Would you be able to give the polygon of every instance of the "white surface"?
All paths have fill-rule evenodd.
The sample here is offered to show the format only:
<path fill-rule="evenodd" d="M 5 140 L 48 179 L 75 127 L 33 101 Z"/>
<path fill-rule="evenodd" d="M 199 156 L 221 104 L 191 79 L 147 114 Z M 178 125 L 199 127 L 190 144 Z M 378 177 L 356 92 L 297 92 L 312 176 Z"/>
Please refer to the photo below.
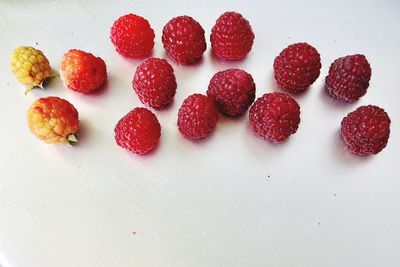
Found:
<path fill-rule="evenodd" d="M 400 1 L 395 1 L 310 1 L 157 1 L 53 1 L 2 1 L 0 5 L 0 78 L 1 98 L 0 205 L 0 265 L 20 267 L 109 266 L 190 266 L 199 267 L 210 266 L 399 266 L 400 218 L 398 207 L 400 200 L 399 160 L 400 138 L 399 74 L 400 64 Z M 194 92 L 205 93 L 209 80 L 215 72 L 226 68 L 239 67 L 251 73 L 255 79 L 258 96 L 277 89 L 272 77 L 272 61 L 285 46 L 298 41 L 306 41 L 315 46 L 321 54 L 323 66 L 320 77 L 307 93 L 296 97 L 301 106 L 302 121 L 298 132 L 284 144 L 274 145 L 257 138 L 249 131 L 247 115 L 235 120 L 221 117 L 215 133 L 208 139 L 199 143 L 189 142 L 179 134 L 176 125 L 177 110 L 185 97 Z M 194 66 L 174 66 L 178 84 L 178 90 L 173 105 L 165 111 L 156 112 L 162 126 L 162 136 L 158 150 L 143 158 L 116 147 L 113 136 L 115 122 L 135 106 L 142 106 L 131 87 L 131 79 L 140 60 L 130 60 L 117 55 L 109 39 L 109 30 L 116 17 L 131 12 L 140 14 L 149 20 L 156 33 L 155 57 L 165 57 L 160 39 L 163 25 L 174 16 L 187 14 L 198 20 L 206 30 L 208 47 L 201 63 Z M 8 67 L 9 53 L 19 45 L 31 45 L 44 51 L 56 70 L 63 54 L 70 48 L 84 49 L 100 56 L 107 62 L 109 80 L 107 87 L 97 94 L 84 96 L 65 89 L 59 79 L 52 80 L 46 91 L 34 90 L 26 97 Z M 72 102 L 80 112 L 80 144 L 75 147 L 47 145 L 35 138 L 26 127 L 25 111 L 36 98 L 51 95 L 60 96 Z M 341 118 L 360 105 L 370 103 L 383 107 L 392 118 L 391 137 L 387 148 L 379 155 L 367 158 L 357 158 L 344 150 L 338 131 Z M 329 65 L 335 58 L 354 53 L 365 53 L 374 70 L 368 94 L 355 104 L 340 104 L 330 99 L 322 89 Z M 228 10 L 240 11 L 250 21 L 256 36 L 253 50 L 243 62 L 222 63 L 210 56 L 209 31 L 218 16 Z"/>

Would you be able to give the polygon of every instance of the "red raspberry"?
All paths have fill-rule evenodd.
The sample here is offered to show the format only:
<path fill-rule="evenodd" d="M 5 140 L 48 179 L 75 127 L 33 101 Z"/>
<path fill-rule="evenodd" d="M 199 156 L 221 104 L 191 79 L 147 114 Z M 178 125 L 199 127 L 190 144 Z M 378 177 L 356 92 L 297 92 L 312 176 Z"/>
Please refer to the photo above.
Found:
<path fill-rule="evenodd" d="M 154 32 L 149 23 L 146 19 L 137 15 L 132 14 L 128 14 L 120 17 L 114 23 L 111 29 L 110 38 L 115 47 L 117 52 L 123 56 L 132 57 L 144 57 L 150 54 L 154 46 L 154 40 L 155 36 Z"/>
<path fill-rule="evenodd" d="M 362 106 L 347 115 L 341 122 L 341 134 L 347 147 L 352 153 L 363 156 L 372 154 L 376 154 L 386 147 L 389 138 L 391 121 L 387 113 L 382 108 L 371 105 L 366 106 Z"/>
<path fill-rule="evenodd" d="M 216 109 L 211 99 L 204 95 L 198 94 L 193 94 L 184 100 L 184 101 L 178 112 L 178 117 L 177 124 L 180 131 L 184 136 L 188 138 L 193 140 L 202 138 L 206 137 L 211 134 L 215 127 L 218 119 L 218 114 Z"/>
<path fill-rule="evenodd" d="M 366 94 L 371 76 L 371 70 L 370 65 L 364 55 L 355 54 L 357 55 L 353 55 L 347 56 L 337 59 L 331 64 L 328 75 L 326 78 L 326 88 L 329 94 L 333 97 L 342 100 L 342 101 L 353 102 Z"/>
<path fill-rule="evenodd" d="M 253 131 L 258 135 L 270 141 L 280 142 L 286 140 L 289 136 L 297 131 L 300 120 L 300 108 L 297 102 L 289 94 L 276 92 L 274 93 L 268 93 L 259 98 L 252 106 L 249 113 L 250 124 Z"/>
<path fill-rule="evenodd" d="M 228 116 L 234 116 L 243 114 L 253 102 L 255 98 L 255 85 L 252 76 L 248 73 L 239 69 L 228 69 L 217 73 L 213 76 L 208 87 L 207 94 L 214 102 L 219 111 Z"/>
<path fill-rule="evenodd" d="M 120 146 L 128 150 L 138 154 L 144 154 L 148 152 L 154 148 L 157 144 L 159 140 L 161 133 L 161 127 L 156 117 L 152 112 L 145 108 L 138 107 L 134 109 L 124 116 L 117 124 L 114 130 L 116 143 Z"/>
<path fill-rule="evenodd" d="M 217 19 L 216 23 L 212 29 L 210 39 L 213 53 L 218 57 L 222 59 L 229 60 L 236 60 L 243 59 L 247 54 L 251 50 L 255 36 L 249 23 L 241 14 L 234 12 L 226 12 Z"/>
<path fill-rule="evenodd" d="M 178 63 L 183 64 L 190 64 L 195 62 L 200 59 L 206 49 L 205 34 L 204 30 L 200 24 L 195 20 L 191 17 L 187 16 L 180 16 L 172 19 L 164 26 L 163 31 L 162 38 L 162 42 L 169 55 L 172 59 Z"/>
<path fill-rule="evenodd" d="M 306 90 L 311 84 L 313 84 L 320 74 L 321 65 L 320 56 L 317 50 L 307 43 L 297 43 L 291 45 L 286 48 L 275 58 L 273 68 L 274 66 L 274 75 L 277 82 L 278 86 L 290 92 L 296 93 L 297 92 Z"/>
<path fill-rule="evenodd" d="M 27 120 L 30 130 L 40 139 L 49 144 L 61 144 L 71 142 L 77 142 L 76 138 L 74 134 L 78 131 L 79 124 L 78 117 L 78 112 L 73 105 L 66 100 L 56 97 L 47 97 L 45 98 L 40 98 L 33 103 L 28 110 L 27 115 Z"/>
<path fill-rule="evenodd" d="M 156 109 L 160 109 L 171 103 L 176 92 L 177 86 L 173 68 L 165 59 L 153 58 L 149 58 L 145 60 L 138 66 L 132 82 L 132 86 L 142 102 Z"/>
<path fill-rule="evenodd" d="M 60 75 L 66 87 L 72 90 L 83 93 L 88 93 L 93 91 L 99 88 L 104 83 L 107 78 L 107 74 L 105 62 L 99 57 L 95 57 L 93 54 L 85 52 L 80 50 L 72 49 L 67 52 L 63 57 L 60 66 Z"/>

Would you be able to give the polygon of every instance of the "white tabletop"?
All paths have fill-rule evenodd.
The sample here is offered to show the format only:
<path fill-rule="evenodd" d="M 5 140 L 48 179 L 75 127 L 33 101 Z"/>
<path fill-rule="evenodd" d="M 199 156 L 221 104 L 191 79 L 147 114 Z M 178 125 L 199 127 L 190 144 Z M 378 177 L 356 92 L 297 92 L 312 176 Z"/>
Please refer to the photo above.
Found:
<path fill-rule="evenodd" d="M 0 1 L 0 74 L 1 102 L 0 197 L 0 267 L 105 266 L 175 267 L 314 266 L 399 266 L 400 220 L 399 210 L 400 196 L 400 126 L 399 84 L 400 56 L 400 0 L 375 1 L 296 1 L 174 1 L 5 1 Z M 275 145 L 255 137 L 249 128 L 247 114 L 237 120 L 221 116 L 215 133 L 209 138 L 197 144 L 181 137 L 176 125 L 177 111 L 184 98 L 195 92 L 204 93 L 214 72 L 233 67 L 241 68 L 252 74 L 257 87 L 257 96 L 279 90 L 274 82 L 272 72 L 273 59 L 287 45 L 305 40 L 319 50 L 323 65 L 319 79 L 303 94 L 295 97 L 301 105 L 301 122 L 299 130 L 286 143 Z M 179 66 L 169 60 L 175 69 L 178 87 L 174 102 L 167 110 L 155 112 L 163 126 L 159 148 L 145 157 L 126 152 L 114 143 L 113 129 L 117 121 L 133 107 L 142 106 L 131 86 L 133 74 L 140 61 L 121 57 L 114 50 L 109 38 L 109 31 L 113 21 L 122 15 L 130 12 L 147 17 L 156 33 L 154 57 L 167 57 L 161 43 L 161 31 L 166 22 L 174 16 L 191 15 L 205 28 L 208 48 L 199 64 L 192 66 Z M 8 63 L 10 51 L 21 45 L 35 46 L 45 53 L 56 70 L 63 54 L 71 48 L 81 49 L 102 57 L 106 61 L 109 80 L 106 88 L 92 95 L 82 95 L 66 89 L 59 78 L 52 80 L 45 91 L 35 90 L 25 96 L 22 88 L 11 74 Z M 80 113 L 79 146 L 48 145 L 36 139 L 28 130 L 25 117 L 27 108 L 35 99 L 52 95 L 62 97 L 73 103 Z M 379 155 L 363 158 L 354 156 L 344 149 L 339 133 L 340 122 L 347 113 L 364 104 L 374 104 L 383 107 L 392 118 L 391 135 L 388 146 Z M 337 57 L 363 52 L 371 63 L 372 77 L 368 93 L 355 104 L 341 104 L 327 96 L 323 88 L 329 65 Z M 244 61 L 230 63 L 219 61 L 211 56 L 209 37 L 210 30 L 218 16 L 228 10 L 239 11 L 250 21 L 256 36 L 252 51 Z"/>

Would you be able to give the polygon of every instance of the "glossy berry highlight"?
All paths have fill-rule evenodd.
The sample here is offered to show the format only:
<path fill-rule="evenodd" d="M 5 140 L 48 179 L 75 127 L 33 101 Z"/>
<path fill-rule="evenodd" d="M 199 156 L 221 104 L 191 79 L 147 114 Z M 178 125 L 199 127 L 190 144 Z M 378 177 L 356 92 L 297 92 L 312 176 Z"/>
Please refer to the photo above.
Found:
<path fill-rule="evenodd" d="M 154 149 L 158 143 L 161 135 L 161 127 L 156 116 L 152 112 L 145 108 L 138 107 L 134 109 L 127 114 L 122 118 L 117 123 L 114 130 L 116 143 L 123 148 L 137 154 L 145 154 Z"/>
<path fill-rule="evenodd" d="M 320 56 L 317 50 L 307 43 L 298 43 L 290 45 L 286 48 L 275 58 L 273 67 L 274 69 L 274 77 L 279 87 L 289 92 L 296 93 L 305 90 L 316 81 L 320 74 L 321 64 Z"/>
<path fill-rule="evenodd" d="M 214 105 L 211 99 L 204 95 L 200 94 L 193 94 L 186 98 L 180 108 L 178 112 L 178 117 L 177 124 L 180 132 L 187 138 L 193 140 L 204 138 L 210 135 L 215 128 L 218 119 L 218 115 L 217 110 Z"/>
<path fill-rule="evenodd" d="M 371 76 L 371 67 L 365 56 L 360 54 L 347 56 L 337 59 L 331 64 L 328 75 L 326 78 L 326 89 L 331 97 L 347 102 L 354 102 L 367 93 Z"/>
<path fill-rule="evenodd" d="M 199 60 L 206 49 L 205 32 L 201 25 L 191 17 L 187 16 L 180 16 L 172 19 L 164 26 L 162 34 L 162 43 L 168 54 L 174 61 L 180 64 L 190 64 Z"/>
<path fill-rule="evenodd" d="M 97 57 L 90 53 L 76 49 L 72 49 L 65 53 L 60 64 L 60 75 L 66 87 L 74 91 L 82 93 L 89 93 L 100 88 L 104 84 L 107 79 L 107 72 L 105 62 L 99 57 Z"/>
<path fill-rule="evenodd" d="M 224 12 L 217 20 L 211 31 L 210 42 L 211 40 L 212 51 L 215 56 L 224 60 L 239 60 L 245 58 L 252 48 L 255 36 L 249 21 L 240 14 L 236 12 Z"/>
<path fill-rule="evenodd" d="M 268 141 L 281 142 L 289 138 L 290 135 L 296 133 L 300 123 L 300 107 L 293 97 L 287 94 L 275 92 L 276 93 L 268 93 L 257 99 L 250 109 L 249 115 L 250 125 L 254 133 Z"/>
<path fill-rule="evenodd" d="M 142 103 L 146 104 L 151 107 L 157 109 L 162 109 L 172 102 L 176 92 L 177 85 L 176 80 L 172 66 L 164 59 L 154 58 L 148 58 L 141 63 L 137 68 L 132 83 L 134 89 Z"/>
<path fill-rule="evenodd" d="M 372 105 L 365 106 L 362 106 L 351 112 L 341 121 L 341 135 L 348 150 L 356 155 L 365 156 L 379 153 L 385 148 L 388 142 L 390 134 L 390 127 L 391 121 L 387 113 L 380 107 Z"/>
<path fill-rule="evenodd" d="M 140 16 L 133 14 L 128 14 L 123 16 L 122 16 L 115 21 L 111 29 L 110 33 L 110 37 L 113 44 L 117 52 L 122 55 L 127 57 L 131 57 L 135 58 L 148 56 L 151 52 L 154 46 L 154 40 L 155 36 L 154 31 L 151 27 L 148 21 L 144 18 Z"/>
<path fill-rule="evenodd" d="M 252 76 L 248 73 L 239 69 L 229 69 L 223 71 L 217 72 L 211 79 L 208 87 L 207 94 L 214 102 L 220 112 L 228 116 L 235 116 L 243 114 L 248 109 L 255 99 L 255 92 L 256 88 Z"/>

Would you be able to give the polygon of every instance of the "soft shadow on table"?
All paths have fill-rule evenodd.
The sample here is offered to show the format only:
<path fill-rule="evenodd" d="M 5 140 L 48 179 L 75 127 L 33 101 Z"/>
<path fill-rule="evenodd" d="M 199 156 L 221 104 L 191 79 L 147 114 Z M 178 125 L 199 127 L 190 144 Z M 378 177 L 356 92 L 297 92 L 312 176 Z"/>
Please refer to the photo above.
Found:
<path fill-rule="evenodd" d="M 76 136 L 78 140 L 79 141 L 75 144 L 72 145 L 75 147 L 84 146 L 90 136 L 90 124 L 89 120 L 83 119 L 79 119 L 79 128 L 77 133 Z"/>
<path fill-rule="evenodd" d="M 268 76 L 268 84 L 270 87 L 268 90 L 268 92 L 277 92 L 286 93 L 288 94 L 297 100 L 300 100 L 307 96 L 310 92 L 308 91 L 312 90 L 316 90 L 316 88 L 313 88 L 313 85 L 302 91 L 298 92 L 291 92 L 286 90 L 279 87 L 275 79 L 273 70 L 271 70 Z"/>
<path fill-rule="evenodd" d="M 206 56 L 208 56 L 212 64 L 212 67 L 216 69 L 217 70 L 222 70 L 234 68 L 238 68 L 241 69 L 240 65 L 244 62 L 246 62 L 246 58 L 250 55 L 247 55 L 244 59 L 238 60 L 224 60 L 214 55 L 214 54 L 212 51 L 211 47 L 204 53 L 203 57 Z"/>
<path fill-rule="evenodd" d="M 244 121 L 248 118 L 248 112 L 245 112 L 244 114 L 236 116 L 227 116 L 220 113 L 219 114 L 219 118 L 217 124 L 221 125 L 221 127 L 223 127 L 228 126 L 233 124 L 242 123 L 243 125 Z"/>
<path fill-rule="evenodd" d="M 200 59 L 193 63 L 189 64 L 181 64 L 174 61 L 164 49 L 163 55 L 162 53 L 162 58 L 166 59 L 172 66 L 173 64 L 174 69 L 179 68 L 184 68 L 189 71 L 193 69 L 199 68 L 204 64 L 205 60 L 205 52 L 203 55 Z"/>
<path fill-rule="evenodd" d="M 112 80 L 112 73 L 111 76 L 108 72 L 107 76 L 108 74 L 107 80 L 103 83 L 101 87 L 92 92 L 86 95 L 96 97 L 104 97 L 109 93 L 110 87 L 110 77 Z"/>
<path fill-rule="evenodd" d="M 320 98 L 324 104 L 325 104 L 331 108 L 336 109 L 346 109 L 349 107 L 354 106 L 352 105 L 358 102 L 352 103 L 345 102 L 330 96 L 327 91 L 325 83 L 323 83 L 323 85 L 319 88 L 319 92 Z"/>
<path fill-rule="evenodd" d="M 332 138 L 331 137 L 332 142 L 329 149 L 334 157 L 337 163 L 340 164 L 345 167 L 349 167 L 351 168 L 355 166 L 356 165 L 367 164 L 368 161 L 372 160 L 373 156 L 359 156 L 355 155 L 348 150 L 345 145 L 340 133 L 340 132 L 339 128 L 338 130 L 334 132 Z"/>
<path fill-rule="evenodd" d="M 278 143 L 276 142 L 268 141 L 256 135 L 251 128 L 249 123 L 248 122 L 244 125 L 242 126 L 246 128 L 246 129 L 243 133 L 244 135 L 243 140 L 246 144 L 246 145 L 252 153 L 261 155 L 270 154 L 271 156 L 278 152 L 282 151 L 289 146 L 290 146 L 291 139 L 296 137 L 295 135 L 291 135 L 286 141 Z"/>

